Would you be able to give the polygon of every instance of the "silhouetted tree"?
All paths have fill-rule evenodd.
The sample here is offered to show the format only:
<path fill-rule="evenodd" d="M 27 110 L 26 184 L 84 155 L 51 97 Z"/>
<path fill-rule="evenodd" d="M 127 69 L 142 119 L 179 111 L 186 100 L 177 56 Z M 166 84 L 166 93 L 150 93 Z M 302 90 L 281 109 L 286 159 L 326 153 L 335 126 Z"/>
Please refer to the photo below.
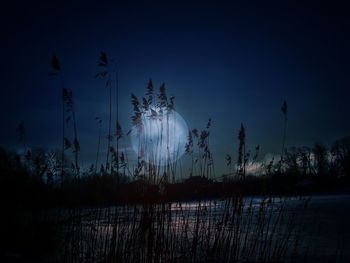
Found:
<path fill-rule="evenodd" d="M 331 149 L 331 153 L 334 159 L 334 169 L 338 174 L 340 176 L 346 176 L 350 178 L 350 136 L 338 140 L 333 143 Z"/>
<path fill-rule="evenodd" d="M 272 158 L 268 163 L 268 165 L 266 161 L 263 165 L 263 166 L 265 169 L 265 174 L 268 175 L 272 175 L 273 169 L 272 169 L 274 165 L 274 157 L 272 157 Z"/>
<path fill-rule="evenodd" d="M 24 166 L 26 169 L 27 164 L 27 160 L 28 160 L 30 154 L 28 150 L 27 149 L 25 135 L 25 128 L 24 121 L 22 121 L 17 125 L 16 130 L 16 131 L 18 138 L 18 139 L 23 145 L 23 149 L 24 155 L 23 153 L 24 159 Z"/>
<path fill-rule="evenodd" d="M 44 182 L 44 176 L 48 168 L 48 165 L 46 160 L 45 151 L 41 148 L 37 148 L 33 150 L 32 164 L 33 168 L 33 178 L 39 182 L 42 183 Z"/>
<path fill-rule="evenodd" d="M 328 162 L 327 153 L 328 155 L 327 147 L 324 145 L 320 143 L 316 143 L 313 148 L 314 159 L 315 169 L 318 175 L 325 175 L 327 172 L 328 166 Z"/>
<path fill-rule="evenodd" d="M 299 147 L 298 150 L 298 158 L 300 165 L 300 166 L 302 173 L 304 176 L 311 172 L 311 150 L 309 147 L 303 146 L 305 147 Z"/>
<path fill-rule="evenodd" d="M 299 172 L 298 157 L 299 157 L 297 149 L 294 147 L 290 147 L 289 149 L 285 151 L 284 163 L 286 166 L 286 170 L 285 170 L 287 174 L 297 175 Z"/>

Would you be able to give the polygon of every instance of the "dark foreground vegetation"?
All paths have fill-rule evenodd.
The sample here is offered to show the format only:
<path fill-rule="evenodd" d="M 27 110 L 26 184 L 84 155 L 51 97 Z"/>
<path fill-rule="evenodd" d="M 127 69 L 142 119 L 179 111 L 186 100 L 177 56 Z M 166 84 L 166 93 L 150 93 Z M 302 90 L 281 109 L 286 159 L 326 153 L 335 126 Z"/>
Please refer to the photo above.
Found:
<path fill-rule="evenodd" d="M 38 165 L 30 170 L 31 163 L 27 162 L 26 166 L 21 162 L 18 155 L 1 150 L 0 155 L 2 216 L 0 221 L 1 237 L 0 249 L 1 262 L 250 262 L 296 262 L 312 260 L 315 255 L 305 256 L 308 247 L 301 231 L 304 221 L 297 216 L 307 212 L 308 198 L 298 204 L 298 208 L 292 207 L 287 196 L 306 195 L 318 193 L 348 193 L 349 177 L 345 174 L 339 177 L 329 168 L 325 174 L 303 174 L 300 168 L 298 173 L 287 172 L 286 165 L 282 174 L 275 166 L 271 173 L 258 176 L 247 176 L 243 179 L 215 181 L 204 176 L 192 176 L 181 182 L 168 184 L 164 186 L 150 183 L 140 175 L 135 181 L 119 174 L 103 174 L 76 178 L 72 176 L 63 182 L 55 183 L 47 178 L 47 172 L 40 172 L 46 165 Z M 340 245 L 333 250 L 335 262 L 345 262 L 342 254 L 345 248 Z M 261 195 L 261 201 L 256 205 L 249 196 Z M 315 217 L 311 219 L 316 223 L 320 221 Z"/>
<path fill-rule="evenodd" d="M 50 183 L 49 179 L 43 176 L 47 176 L 47 172 L 40 174 L 39 170 L 31 174 L 23 165 L 16 154 L 0 150 L 1 178 L 0 176 L 1 199 L 7 206 L 15 206 L 39 208 L 67 207 L 78 206 L 106 206 L 130 203 L 187 201 L 198 200 L 218 199 L 238 195 L 290 195 L 342 193 L 348 192 L 350 188 L 349 175 L 338 176 L 331 171 L 324 174 L 283 173 L 276 171 L 272 173 L 258 176 L 247 175 L 244 180 L 235 179 L 223 181 L 218 181 L 202 176 L 192 176 L 180 182 L 170 183 L 164 186 L 150 183 L 144 177 L 140 176 L 135 180 L 116 173 L 72 178 L 59 184 Z M 39 169 L 44 169 L 49 164 L 41 164 Z"/>
<path fill-rule="evenodd" d="M 23 121 L 16 129 L 23 151 L 20 155 L 0 148 L 0 198 L 2 213 L 0 220 L 0 262 L 293 262 L 308 261 L 308 245 L 302 236 L 303 222 L 310 222 L 311 218 L 297 218 L 307 212 L 308 198 L 294 206 L 292 197 L 319 193 L 346 193 L 350 187 L 350 137 L 335 141 L 329 148 L 319 142 L 312 147 L 286 148 L 287 112 L 287 102 L 282 104 L 283 122 L 282 151 L 278 158 L 266 161 L 259 159 L 260 145 L 256 146 L 254 156 L 246 147 L 246 133 L 243 123 L 238 133 L 238 150 L 226 156 L 228 173 L 218 177 L 214 176 L 214 163 L 209 141 L 211 124 L 211 118 L 203 130 L 192 129 L 188 131 L 185 154 L 190 164 L 185 179 L 179 180 L 176 172 L 178 163 L 168 156 L 160 167 L 160 160 L 144 160 L 141 140 L 135 165 L 131 165 L 127 155 L 125 139 L 131 132 L 124 133 L 118 121 L 118 106 L 114 119 L 112 95 L 118 99 L 118 87 L 116 71 L 105 53 L 101 53 L 98 63 L 99 71 L 96 76 L 103 79 L 108 93 L 107 148 L 103 152 L 101 145 L 102 136 L 101 132 L 102 120 L 96 117 L 98 128 L 96 161 L 87 169 L 81 167 L 80 150 L 72 91 L 66 88 L 58 59 L 54 54 L 51 62 L 54 75 L 60 78 L 62 101 L 62 150 L 30 148 Z M 151 79 L 147 86 L 146 95 L 139 100 L 135 95 L 131 95 L 133 110 L 132 123 L 138 137 L 142 127 L 142 117 L 162 118 L 161 133 L 168 125 L 168 118 L 174 111 L 174 96 L 167 97 L 164 83 L 155 93 Z M 343 239 L 331 252 L 335 262 L 346 262 Z M 165 144 L 160 135 L 156 145 Z M 259 201 L 255 202 L 254 196 L 259 196 Z M 73 134 L 72 138 L 67 138 L 67 134 Z M 237 157 L 234 163 L 233 156 Z"/>

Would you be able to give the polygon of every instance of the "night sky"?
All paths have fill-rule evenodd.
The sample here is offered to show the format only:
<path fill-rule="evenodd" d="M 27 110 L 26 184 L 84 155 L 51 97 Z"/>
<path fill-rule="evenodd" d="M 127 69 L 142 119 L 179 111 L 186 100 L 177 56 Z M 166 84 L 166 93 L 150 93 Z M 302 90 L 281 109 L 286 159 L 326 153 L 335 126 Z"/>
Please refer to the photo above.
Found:
<path fill-rule="evenodd" d="M 108 92 L 102 80 L 93 78 L 98 71 L 97 63 L 100 52 L 104 51 L 116 61 L 119 74 L 120 102 L 120 119 L 125 133 L 131 126 L 132 107 L 130 103 L 130 94 L 143 95 L 148 81 L 151 77 L 157 88 L 165 81 L 168 94 L 176 95 L 175 108 L 183 117 L 190 128 L 205 128 L 208 118 L 212 118 L 211 143 L 218 172 L 225 169 L 225 154 L 236 152 L 238 143 L 237 136 L 241 122 L 246 127 L 247 147 L 253 150 L 260 143 L 262 152 L 261 159 L 270 154 L 279 154 L 281 150 L 283 126 L 282 104 L 285 99 L 288 104 L 287 146 L 311 146 L 316 142 L 322 142 L 329 146 L 334 140 L 350 134 L 349 112 L 350 78 L 350 19 L 348 7 L 332 0 L 324 4 L 303 1 L 299 3 L 283 1 L 270 2 L 228 1 L 193 2 L 187 1 L 147 1 L 143 2 L 125 1 L 96 1 L 54 2 L 16 1 L 9 6 L 1 5 L 1 75 L 0 108 L 1 116 L 0 147 L 16 150 L 22 147 L 16 137 L 16 126 L 21 120 L 25 122 L 27 143 L 31 147 L 61 148 L 61 91 L 58 81 L 50 75 L 50 59 L 53 52 L 59 56 L 66 86 L 73 91 L 83 163 L 94 162 L 98 133 L 95 117 L 100 116 L 103 120 L 103 137 L 107 136 Z"/>

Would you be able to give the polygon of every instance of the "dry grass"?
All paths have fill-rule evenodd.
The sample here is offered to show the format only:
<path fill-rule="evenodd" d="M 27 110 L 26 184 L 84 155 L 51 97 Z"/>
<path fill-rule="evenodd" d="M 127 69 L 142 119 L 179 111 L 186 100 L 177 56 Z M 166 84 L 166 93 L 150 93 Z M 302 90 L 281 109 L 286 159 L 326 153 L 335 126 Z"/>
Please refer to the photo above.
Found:
<path fill-rule="evenodd" d="M 74 209 L 61 216 L 67 218 L 61 229 L 64 239 L 61 256 L 57 261 L 72 262 L 269 262 L 292 261 L 296 249 L 300 224 L 297 219 L 296 209 L 287 199 L 267 198 L 260 199 L 236 197 L 220 201 L 203 201 L 188 203 L 173 203 L 149 204 L 141 206 L 126 206 L 109 208 L 87 209 Z"/>

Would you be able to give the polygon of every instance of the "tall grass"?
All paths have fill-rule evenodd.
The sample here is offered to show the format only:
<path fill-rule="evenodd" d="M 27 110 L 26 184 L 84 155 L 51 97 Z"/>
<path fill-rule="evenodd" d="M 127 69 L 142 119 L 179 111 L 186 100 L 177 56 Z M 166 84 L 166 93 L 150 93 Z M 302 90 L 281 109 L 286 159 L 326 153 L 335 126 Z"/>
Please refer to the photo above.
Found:
<path fill-rule="evenodd" d="M 94 175 L 96 176 L 97 174 L 98 164 L 100 152 L 101 137 L 102 129 L 102 119 L 100 117 L 96 117 L 95 119 L 97 123 L 98 127 L 98 137 L 97 144 L 96 157 L 94 169 Z"/>
<path fill-rule="evenodd" d="M 74 104 L 73 95 L 72 91 L 66 88 L 66 85 L 64 81 L 60 63 L 58 57 L 53 53 L 51 60 L 51 67 L 53 76 L 58 76 L 60 80 L 61 89 L 62 109 L 62 141 L 61 164 L 61 181 L 65 180 L 64 179 L 65 161 L 65 150 L 71 148 L 74 154 L 74 163 L 72 163 L 72 166 L 74 173 L 76 179 L 80 174 L 79 156 L 80 150 L 80 146 L 78 138 L 77 127 L 77 123 Z M 66 136 L 66 126 L 72 119 L 73 125 L 73 144 Z"/>
<path fill-rule="evenodd" d="M 284 119 L 283 132 L 282 143 L 281 156 L 279 166 L 279 172 L 281 172 L 283 162 L 283 158 L 285 149 L 286 138 L 287 124 L 288 119 L 287 116 L 288 108 L 286 100 L 285 99 L 282 105 L 281 110 L 283 114 Z"/>
<path fill-rule="evenodd" d="M 61 255 L 65 262 L 271 262 L 292 261 L 296 242 L 300 238 L 298 228 L 301 227 L 296 211 L 300 212 L 306 208 L 307 199 L 297 209 L 286 199 L 273 198 L 265 197 L 258 201 L 253 198 L 244 199 L 241 195 L 221 201 L 201 201 L 189 203 L 170 203 L 150 204 L 146 206 L 126 206 L 107 208 L 71 210 L 65 217 L 70 219 L 63 224 L 64 242 L 65 246 Z"/>
<path fill-rule="evenodd" d="M 106 79 L 105 86 L 108 90 L 109 94 L 108 99 L 108 107 L 109 111 L 108 118 L 108 128 L 107 143 L 106 160 L 105 167 L 106 171 L 109 171 L 111 167 L 110 166 L 110 160 L 109 160 L 111 144 L 113 138 L 112 135 L 112 74 L 110 66 L 110 62 L 106 53 L 101 51 L 100 56 L 98 61 L 98 65 L 101 69 L 101 71 L 96 74 L 96 77 L 100 77 L 104 79 Z"/>
<path fill-rule="evenodd" d="M 61 249 L 54 261 L 61 262 L 270 262 L 293 261 L 298 250 L 301 226 L 297 213 L 301 213 L 303 208 L 295 209 L 288 198 L 275 198 L 263 196 L 258 203 L 254 198 L 244 198 L 240 193 L 229 193 L 230 198 L 220 200 L 166 203 L 160 198 L 157 203 L 148 202 L 146 194 L 142 203 L 138 205 L 124 205 L 116 207 L 89 209 L 59 209 L 54 211 L 60 231 Z M 176 177 L 177 161 L 172 162 L 169 149 L 171 143 L 169 118 L 174 112 L 174 96 L 168 97 L 163 83 L 155 95 L 152 80 L 148 82 L 146 96 L 140 100 L 132 93 L 131 100 L 134 112 L 132 119 L 139 140 L 137 165 L 131 173 L 125 146 L 123 152 L 119 153 L 119 141 L 124 136 L 118 119 L 118 79 L 116 74 L 116 132 L 117 150 L 112 147 L 112 72 L 106 53 L 101 53 L 98 64 L 103 70 L 96 75 L 107 79 L 105 85 L 109 92 L 108 140 L 105 170 L 118 177 L 121 167 L 125 178 L 127 171 L 129 176 L 144 180 L 146 184 L 141 184 L 140 194 L 144 194 L 147 183 L 159 185 L 162 190 L 171 180 L 175 183 Z M 65 163 L 65 149 L 73 149 L 75 161 L 73 165 L 75 176 L 80 175 L 79 158 L 80 145 L 78 141 L 76 119 L 72 92 L 64 86 L 59 60 L 54 54 L 51 62 L 54 75 L 61 75 L 62 93 L 62 142 L 61 181 L 63 180 Z M 194 128 L 188 132 L 188 141 L 186 145 L 186 153 L 191 156 L 190 176 L 197 175 L 209 179 L 214 176 L 214 163 L 210 145 L 211 118 L 202 132 Z M 283 102 L 282 110 L 284 117 L 284 129 L 279 173 L 283 162 L 298 170 L 298 156 L 300 156 L 304 174 L 311 171 L 311 150 L 304 149 L 299 152 L 285 151 L 287 116 L 287 103 Z M 241 180 L 245 179 L 250 153 L 246 148 L 246 132 L 242 123 L 238 135 L 239 142 L 236 177 Z M 142 118 L 162 119 L 160 126 L 151 126 L 146 129 L 156 129 L 161 136 L 155 139 L 156 148 L 150 150 L 141 132 L 143 128 Z M 335 163 L 342 166 L 343 173 L 348 174 L 349 168 L 348 163 L 350 154 L 344 140 L 331 148 Z M 317 144 L 312 151 L 316 157 L 316 167 L 318 174 L 325 173 L 328 168 L 327 149 Z M 94 175 L 97 174 L 100 150 L 102 120 L 97 117 L 98 129 L 98 140 Z M 66 126 L 72 118 L 73 124 L 73 144 L 66 136 Z M 162 165 L 160 147 L 165 142 L 164 133 L 165 130 L 167 151 L 165 161 Z M 39 177 L 46 171 L 38 158 L 36 163 Z M 20 138 L 24 138 L 24 122 L 16 128 Z M 266 167 L 266 175 L 273 174 L 273 159 Z M 228 154 L 226 159 L 230 175 L 232 172 L 232 157 Z M 251 164 L 256 162 L 260 148 L 258 145 Z M 147 163 L 143 155 L 148 150 L 150 154 Z M 101 164 L 101 174 L 104 174 L 104 168 Z M 302 205 L 306 210 L 307 200 Z"/>
<path fill-rule="evenodd" d="M 51 58 L 51 65 L 52 73 L 50 73 L 54 76 L 59 76 L 61 83 L 61 89 L 62 107 L 62 140 L 61 159 L 61 184 L 64 179 L 64 159 L 65 144 L 66 146 L 65 139 L 65 124 L 66 120 L 65 113 L 65 103 L 64 98 L 63 91 L 65 87 L 62 74 L 61 73 L 61 69 L 59 60 L 55 53 L 53 54 Z"/>

